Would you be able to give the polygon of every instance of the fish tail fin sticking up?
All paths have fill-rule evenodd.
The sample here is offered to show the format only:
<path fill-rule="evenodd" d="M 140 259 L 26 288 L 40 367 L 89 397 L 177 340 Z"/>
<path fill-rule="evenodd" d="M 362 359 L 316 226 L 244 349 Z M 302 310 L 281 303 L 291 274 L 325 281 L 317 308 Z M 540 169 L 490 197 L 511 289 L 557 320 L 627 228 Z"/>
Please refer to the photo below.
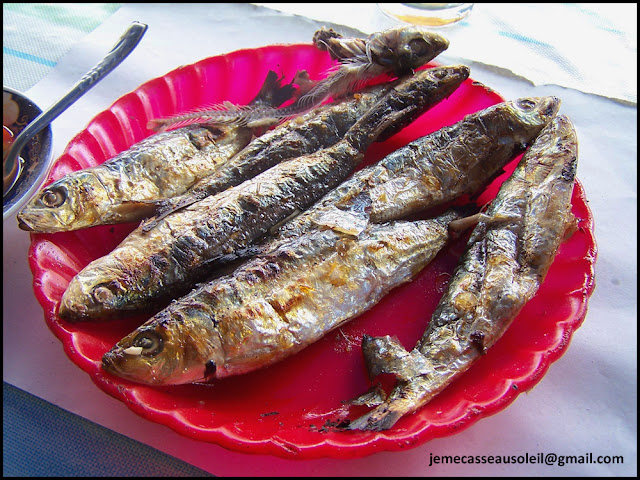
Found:
<path fill-rule="evenodd" d="M 350 423 L 347 429 L 352 430 L 372 430 L 379 431 L 389 429 L 404 415 L 416 409 L 417 400 L 424 395 L 425 389 L 421 387 L 426 383 L 423 379 L 432 369 L 426 358 L 416 349 L 409 352 L 395 339 L 388 336 L 382 337 L 372 337 L 364 334 L 362 342 L 362 350 L 369 376 L 372 380 L 380 374 L 393 374 L 397 379 L 397 384 L 388 397 L 374 409 Z"/>
<path fill-rule="evenodd" d="M 295 85 L 299 79 L 306 71 L 298 71 L 291 82 L 283 85 L 284 76 L 279 77 L 273 70 L 269 70 L 266 79 L 257 95 L 248 105 L 258 105 L 262 104 L 274 107 L 278 107 L 295 96 L 297 89 Z"/>

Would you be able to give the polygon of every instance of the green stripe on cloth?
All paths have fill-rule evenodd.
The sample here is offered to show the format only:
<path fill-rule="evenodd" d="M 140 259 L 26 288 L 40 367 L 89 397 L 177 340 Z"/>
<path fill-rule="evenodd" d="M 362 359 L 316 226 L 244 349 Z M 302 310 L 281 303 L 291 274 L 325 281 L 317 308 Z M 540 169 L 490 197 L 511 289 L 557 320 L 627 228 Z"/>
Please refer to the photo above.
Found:
<path fill-rule="evenodd" d="M 52 23 L 67 27 L 72 26 L 87 33 L 95 29 L 108 17 L 121 7 L 122 3 L 86 3 L 64 4 L 50 3 L 46 4 L 38 3 L 4 3 L 2 8 L 25 15 L 46 20 Z"/>
<path fill-rule="evenodd" d="M 23 92 L 31 88 L 50 72 L 57 64 L 60 59 L 89 33 L 95 29 L 119 8 L 124 4 L 119 3 L 101 4 L 74 4 L 70 3 L 60 4 L 3 3 L 3 84 Z"/>

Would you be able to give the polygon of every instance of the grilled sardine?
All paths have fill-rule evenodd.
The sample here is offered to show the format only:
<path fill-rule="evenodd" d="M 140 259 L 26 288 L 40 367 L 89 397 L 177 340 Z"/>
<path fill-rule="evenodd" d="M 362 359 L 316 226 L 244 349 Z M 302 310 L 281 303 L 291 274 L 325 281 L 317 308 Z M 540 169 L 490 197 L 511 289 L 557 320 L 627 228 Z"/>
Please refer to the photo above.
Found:
<path fill-rule="evenodd" d="M 47 233 L 76 230 L 98 225 L 139 221 L 154 214 L 160 200 L 184 194 L 200 180 L 226 167 L 225 162 L 245 147 L 252 139 L 255 130 L 245 127 L 218 127 L 192 125 L 175 131 L 153 135 L 146 138 L 102 164 L 70 173 L 47 186 L 31 200 L 27 204 L 17 216 L 19 227 L 24 230 Z M 293 90 L 291 85 L 282 86 L 275 72 L 270 71 L 259 93 L 252 104 L 281 103 L 292 96 Z"/>
<path fill-rule="evenodd" d="M 206 279 L 219 259 L 246 247 L 292 213 L 307 208 L 346 178 L 364 157 L 364 153 L 377 136 L 397 122 L 403 123 L 408 118 L 415 118 L 451 94 L 468 76 L 468 67 L 452 66 L 422 71 L 395 86 L 352 127 L 341 141 L 330 147 L 311 154 L 283 162 L 239 185 L 195 203 L 164 218 L 151 231 L 143 232 L 142 226 L 135 230 L 111 253 L 92 262 L 73 278 L 62 298 L 58 312 L 61 318 L 70 319 L 104 318 L 130 311 L 158 309 L 158 303 L 184 294 L 197 282 Z"/>
<path fill-rule="evenodd" d="M 412 351 L 408 352 L 397 342 L 389 337 L 363 337 L 363 352 L 371 377 L 381 373 L 391 373 L 397 376 L 397 384 L 383 404 L 351 423 L 349 428 L 356 430 L 384 430 L 390 428 L 403 416 L 423 406 L 469 368 L 502 336 L 522 308 L 535 294 L 543 281 L 563 239 L 576 230 L 575 219 L 571 211 L 571 199 L 577 166 L 578 144 L 575 131 L 568 117 L 559 115 L 546 127 L 523 157 L 513 174 L 504 183 L 473 231 L 461 260 L 421 339 Z"/>
<path fill-rule="evenodd" d="M 449 202 L 465 194 L 477 193 L 500 172 L 506 164 L 524 151 L 558 112 L 560 101 L 554 97 L 525 98 L 501 103 L 467 116 L 459 122 L 416 140 L 391 153 L 375 164 L 358 171 L 334 190 L 328 193 L 311 208 L 281 226 L 279 236 L 294 237 L 311 228 L 326 227 L 343 229 L 346 233 L 357 234 L 369 223 L 392 220 Z M 276 241 L 268 239 L 258 250 L 269 250 Z"/>
<path fill-rule="evenodd" d="M 171 304 L 122 340 L 103 356 L 103 368 L 111 373 L 139 383 L 162 385 L 190 383 L 241 374 L 270 365 L 296 353 L 349 320 L 369 309 L 393 288 L 409 280 L 431 261 L 448 240 L 448 222 L 460 216 L 452 211 L 435 219 L 412 222 L 395 222 L 371 226 L 356 238 L 333 230 L 315 231 L 283 243 L 276 251 L 253 259 L 240 267 L 232 274 L 204 284 Z"/>

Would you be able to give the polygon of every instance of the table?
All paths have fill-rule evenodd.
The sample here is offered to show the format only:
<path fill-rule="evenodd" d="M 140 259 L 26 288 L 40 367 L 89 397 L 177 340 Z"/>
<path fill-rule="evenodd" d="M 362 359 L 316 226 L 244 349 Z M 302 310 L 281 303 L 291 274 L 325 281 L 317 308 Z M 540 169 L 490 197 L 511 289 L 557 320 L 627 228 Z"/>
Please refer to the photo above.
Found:
<path fill-rule="evenodd" d="M 233 452 L 184 437 L 138 416 L 97 388 L 85 373 L 72 364 L 42 320 L 42 310 L 33 296 L 27 261 L 28 236 L 16 228 L 15 217 L 3 225 L 3 419 L 4 475 L 44 474 L 106 476 L 254 475 L 357 476 L 496 475 L 637 475 L 637 158 L 637 5 L 586 5 L 478 4 L 463 23 L 439 30 L 452 44 L 438 62 L 469 64 L 473 78 L 497 90 L 505 98 L 550 95 L 562 97 L 561 112 L 572 117 L 580 139 L 579 175 L 594 215 L 597 242 L 596 285 L 583 326 L 574 335 L 570 347 L 532 391 L 519 396 L 511 406 L 452 437 L 438 439 L 408 451 L 379 453 L 362 459 L 295 461 Z M 70 139 L 96 114 L 139 85 L 170 70 L 216 54 L 268 44 L 309 42 L 314 31 L 323 24 L 347 34 L 368 34 L 396 24 L 371 4 L 97 4 L 98 11 L 83 6 L 72 15 L 46 13 L 38 3 L 26 10 L 15 4 L 3 4 L 4 83 L 22 90 L 44 108 L 61 96 L 112 47 L 114 41 L 134 19 L 150 26 L 142 43 L 121 66 L 54 122 L 55 156 L 59 156 Z M 623 464 L 429 465 L 430 455 L 534 455 L 539 452 L 566 455 L 623 456 Z M 25 74 L 7 71 L 18 51 L 36 57 L 40 69 L 24 84 Z M 592 59 L 567 56 L 580 43 Z M 540 14 L 549 19 L 543 28 L 536 19 Z M 18 36 L 17 26 L 31 25 Z M 25 52 L 25 44 L 34 45 L 34 52 Z M 80 27 L 69 18 L 81 18 Z M 543 61 L 533 55 L 542 50 Z M 600 48 L 587 49 L 595 41 Z M 8 40 L 24 42 L 14 46 Z"/>

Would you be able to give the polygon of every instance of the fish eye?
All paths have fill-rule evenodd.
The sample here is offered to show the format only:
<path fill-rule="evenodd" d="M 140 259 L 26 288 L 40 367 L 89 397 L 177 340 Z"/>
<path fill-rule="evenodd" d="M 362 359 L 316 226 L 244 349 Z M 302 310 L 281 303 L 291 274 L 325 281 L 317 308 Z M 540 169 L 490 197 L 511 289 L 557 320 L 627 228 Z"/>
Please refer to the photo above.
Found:
<path fill-rule="evenodd" d="M 442 80 L 447 77 L 447 71 L 443 70 L 436 70 L 434 73 L 434 75 L 437 79 Z"/>
<path fill-rule="evenodd" d="M 40 199 L 43 204 L 47 207 L 51 208 L 55 208 L 61 206 L 65 201 L 67 197 L 67 193 L 65 188 L 61 186 L 47 189 L 43 192 Z"/>
<path fill-rule="evenodd" d="M 163 339 L 155 330 L 145 330 L 138 334 L 134 339 L 132 343 L 133 346 L 142 348 L 141 355 L 151 356 L 160 353 L 163 349 Z"/>
<path fill-rule="evenodd" d="M 535 102 L 529 99 L 519 99 L 517 103 L 518 107 L 526 111 L 531 110 L 536 106 Z"/>
<path fill-rule="evenodd" d="M 421 56 L 427 53 L 429 49 L 429 45 L 425 39 L 421 38 L 414 38 L 408 42 L 408 46 L 412 53 L 416 55 Z"/>
<path fill-rule="evenodd" d="M 91 294 L 94 300 L 95 301 L 101 304 L 109 303 L 115 297 L 114 286 L 110 283 L 104 283 L 96 286 L 92 289 Z"/>

